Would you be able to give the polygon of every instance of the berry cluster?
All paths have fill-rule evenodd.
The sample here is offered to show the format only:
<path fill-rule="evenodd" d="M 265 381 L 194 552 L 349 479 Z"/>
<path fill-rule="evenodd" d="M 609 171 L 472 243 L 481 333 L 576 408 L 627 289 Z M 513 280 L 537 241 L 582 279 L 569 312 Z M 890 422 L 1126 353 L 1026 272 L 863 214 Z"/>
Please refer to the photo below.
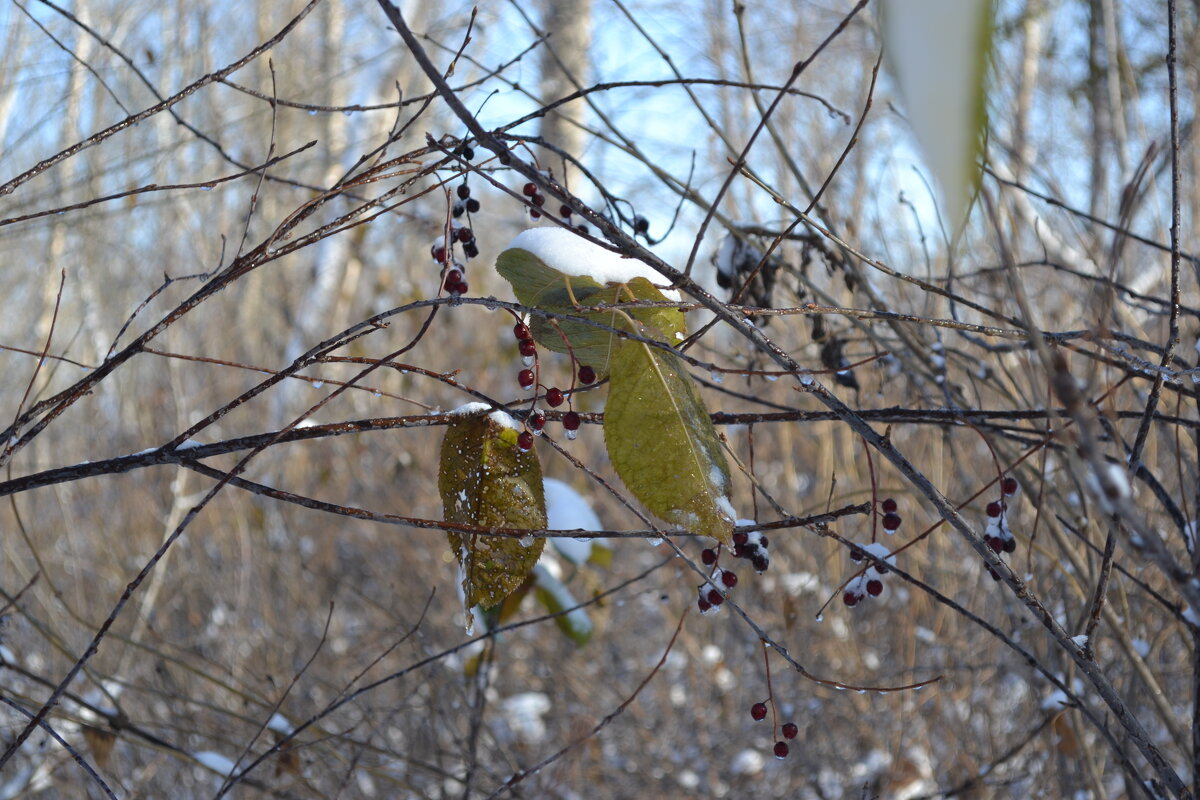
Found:
<path fill-rule="evenodd" d="M 754 721 L 761 721 L 765 719 L 768 709 L 765 702 L 756 702 L 751 708 L 751 716 Z M 794 740 L 798 735 L 798 726 L 793 722 L 786 722 L 780 728 L 784 740 Z M 773 751 L 776 758 L 783 759 L 788 756 L 790 749 L 786 741 L 778 740 L 774 746 Z"/>
<path fill-rule="evenodd" d="M 701 563 L 711 569 L 708 581 L 698 587 L 698 596 L 697 606 L 702 614 L 714 613 L 724 603 L 727 593 L 737 585 L 738 577 L 732 570 L 724 569 L 718 565 L 721 547 L 707 548 L 701 552 Z M 734 532 L 732 552 L 733 556 L 751 561 L 752 565 L 758 574 L 765 572 L 769 565 L 768 542 L 767 537 L 760 531 Z M 738 520 L 738 525 L 742 526 L 754 524 L 754 520 Z"/>
<path fill-rule="evenodd" d="M 1019 490 L 1019 483 L 1014 477 L 1006 476 L 1001 481 L 1002 500 L 989 502 L 985 510 L 987 517 L 984 539 L 988 546 L 997 554 L 1012 553 L 1016 550 L 1016 539 L 1009 527 L 1007 515 L 1007 499 L 1016 495 Z M 999 580 L 999 574 L 988 566 L 989 575 L 995 580 Z"/>
<path fill-rule="evenodd" d="M 468 285 L 465 279 L 465 264 L 457 259 L 454 254 L 454 245 L 460 245 L 464 260 L 476 258 L 480 253 L 474 233 L 469 226 L 452 223 L 449 229 L 449 239 L 444 235 L 437 238 L 431 247 L 431 255 L 434 261 L 443 268 L 442 287 L 449 295 L 456 296 L 464 294 L 468 291 Z M 457 187 L 456 192 L 459 199 L 452 208 L 452 215 L 456 220 L 465 212 L 477 212 L 480 206 L 478 201 L 470 197 L 471 191 L 469 186 L 464 182 Z"/>
<path fill-rule="evenodd" d="M 895 500 L 889 497 L 883 500 L 881 504 L 881 508 L 884 513 L 881 520 L 882 527 L 887 535 L 894 535 L 898 530 L 902 523 L 902 519 L 897 512 L 898 506 Z"/>
<path fill-rule="evenodd" d="M 460 217 L 465 213 L 475 213 L 479 211 L 481 207 L 479 201 L 471 196 L 471 191 L 469 185 L 464 182 L 456 188 L 456 192 L 458 200 L 453 206 L 451 212 L 453 217 L 456 219 Z"/>
<path fill-rule="evenodd" d="M 522 389 L 529 391 L 539 386 L 536 370 L 537 348 L 531 330 L 524 322 L 518 321 L 514 326 L 513 331 L 524 366 L 517 374 L 517 380 Z M 526 429 L 518 437 L 518 445 L 522 451 L 526 451 L 532 448 L 535 435 L 540 435 L 544 428 L 546 420 L 545 415 L 542 411 L 536 410 L 527 418 Z M 581 423 L 580 415 L 569 407 L 568 412 L 562 416 L 562 424 L 568 439 L 575 439 Z M 545 387 L 544 400 L 549 407 L 556 408 L 569 401 L 567 395 L 558 387 Z M 591 384 L 597 379 L 593 367 L 584 365 L 578 368 L 577 377 L 580 384 Z"/>
<path fill-rule="evenodd" d="M 734 557 L 740 558 L 750 561 L 757 574 L 761 574 L 767 570 L 770 562 L 768 548 L 769 542 L 767 536 L 760 531 L 752 531 L 748 532 L 734 532 L 733 537 L 733 544 L 732 553 Z M 739 525 L 752 524 L 752 520 L 738 520 Z"/>
<path fill-rule="evenodd" d="M 882 595 L 884 590 L 883 577 L 888 571 L 887 564 L 893 564 L 895 560 L 887 547 L 878 542 L 874 542 L 851 549 L 850 559 L 857 563 L 865 560 L 868 554 L 876 559 L 863 572 L 848 583 L 843 594 L 843 602 L 848 607 L 855 607 L 868 598 L 876 598 Z"/>
<path fill-rule="evenodd" d="M 531 219 L 537 219 L 541 217 L 543 213 L 541 209 L 544 207 L 546 200 L 545 196 L 540 192 L 536 184 L 529 182 L 523 186 L 522 193 L 528 200 L 531 205 L 529 212 Z"/>

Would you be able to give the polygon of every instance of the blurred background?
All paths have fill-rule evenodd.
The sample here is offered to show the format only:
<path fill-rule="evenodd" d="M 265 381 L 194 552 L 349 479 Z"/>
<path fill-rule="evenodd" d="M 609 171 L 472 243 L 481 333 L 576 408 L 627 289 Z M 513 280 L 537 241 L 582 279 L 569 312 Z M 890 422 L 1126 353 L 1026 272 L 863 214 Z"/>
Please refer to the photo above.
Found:
<path fill-rule="evenodd" d="M 1179 6 L 1181 344 L 1161 371 L 1170 313 L 1171 160 L 1164 5 L 1112 0 L 1002 0 L 995 4 L 981 192 L 961 237 L 944 217 L 886 64 L 873 81 L 881 45 L 875 2 L 851 18 L 783 97 L 746 159 L 753 176 L 720 187 L 792 70 L 845 21 L 853 3 L 500 2 L 400 4 L 407 21 L 467 108 L 590 206 L 643 243 L 725 300 L 716 265 L 749 271 L 776 245 L 743 303 L 789 311 L 760 319 L 765 333 L 874 424 L 981 530 L 1001 472 L 1021 482 L 1006 515 L 1017 544 L 1009 562 L 1070 634 L 1086 631 L 1099 667 L 1182 780 L 1194 779 L 1194 643 L 1179 595 L 1148 558 L 1127 546 L 1130 527 L 1159 535 L 1182 569 L 1192 571 L 1197 498 L 1196 289 L 1196 4 Z M 877 689 L 942 679 L 917 691 L 845 691 L 798 675 L 736 613 L 696 614 L 696 575 L 667 547 L 640 538 L 612 538 L 603 557 L 556 568 L 595 626 L 582 647 L 545 620 L 470 643 L 446 533 L 341 516 L 228 485 L 192 520 L 135 593 L 47 722 L 119 797 L 707 797 L 1146 797 L 1150 771 L 1121 731 L 1113 743 L 1029 661 L 1058 677 L 1099 720 L 1110 714 L 1061 648 L 903 476 L 787 377 L 721 324 L 687 352 L 733 373 L 693 371 L 708 405 L 730 449 L 738 514 L 762 523 L 893 497 L 903 525 L 888 539 L 872 515 L 850 515 L 829 525 L 844 540 L 906 548 L 895 563 L 957 607 L 891 575 L 882 595 L 848 609 L 841 593 L 857 570 L 844 543 L 807 527 L 771 531 L 771 568 L 761 576 L 744 564 L 734 598 L 749 619 L 817 677 Z M 467 183 L 479 256 L 464 261 L 470 297 L 513 298 L 491 265 L 515 234 L 536 223 L 518 196 L 525 181 L 473 142 L 474 160 L 453 157 L 466 134 L 375 2 L 257 3 L 15 2 L 0 6 L 0 365 L 13 445 L 42 417 L 20 415 L 91 375 L 163 319 L 171 323 L 6 458 L 0 521 L 0 693 L 6 746 L 83 653 L 127 586 L 215 481 L 180 464 L 85 467 L 166 444 L 218 410 L 229 409 L 191 437 L 204 446 L 288 427 L 435 414 L 485 396 L 504 404 L 522 399 L 511 315 L 483 304 L 444 305 L 423 330 L 443 279 L 429 253 Z M 243 478 L 321 502 L 436 522 L 439 425 L 393 425 L 270 445 L 249 462 Z M 576 488 L 612 532 L 645 526 L 594 478 L 616 485 L 599 425 L 586 424 L 572 443 L 553 422 L 546 431 L 590 473 L 539 440 L 544 473 Z M 105 797 L 104 789 L 42 728 L 0 769 L 0 797 Z M 1157 372 L 1165 378 L 1126 505 L 1099 501 L 1094 463 L 1126 464 Z M 330 355 L 249 399 L 229 404 L 321 342 L 390 309 L 402 309 Z M 242 59 L 266 41 L 272 46 L 237 70 L 93 143 L 89 138 Z M 1090 426 L 1072 426 L 1050 384 L 1066 373 L 1090 409 Z M 1094 629 L 1086 628 L 1109 534 L 1116 540 L 1106 604 Z M 316 720 L 231 787 L 224 779 L 310 719 Z M 345 381 L 416 339 L 414 347 L 310 413 Z M 1057 374 L 1019 331 L 1053 331 Z M 773 720 L 800 728 L 787 759 L 775 760 Z M 543 382 L 570 382 L 569 360 L 542 353 Z M 203 294 L 241 256 L 258 252 L 254 268 Z M 603 387 L 574 396 L 577 411 L 602 411 Z M 228 471 L 247 450 L 232 447 L 204 463 Z M 78 470 L 34 487 L 19 480 L 58 467 Z M 806 227 L 780 199 L 805 210 L 830 175 Z M 505 782 L 571 744 L 567 753 L 507 788 Z M 531 594 L 510 621 L 546 614 Z M 771 693 L 772 714 L 755 723 L 749 709 Z M 585 95 L 544 115 L 534 112 L 580 88 Z M 1142 778 L 1121 767 L 1113 748 L 1125 749 Z M 694 560 L 702 544 L 682 536 L 677 545 Z M 617 718 L 591 733 L 653 676 Z M 42 160 L 87 145 L 31 174 Z M 712 316 L 689 312 L 693 332 Z"/>

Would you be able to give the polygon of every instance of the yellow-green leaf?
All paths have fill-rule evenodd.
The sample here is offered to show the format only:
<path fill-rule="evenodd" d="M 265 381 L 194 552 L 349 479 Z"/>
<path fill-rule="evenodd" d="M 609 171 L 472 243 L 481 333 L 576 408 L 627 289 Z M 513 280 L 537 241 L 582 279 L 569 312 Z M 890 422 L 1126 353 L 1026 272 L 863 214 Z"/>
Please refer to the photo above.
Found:
<path fill-rule="evenodd" d="M 540 465 L 533 451 L 522 452 L 517 445 L 518 429 L 504 412 L 491 412 L 479 403 L 460 410 L 461 419 L 449 425 L 442 445 L 438 487 L 447 521 L 491 528 L 546 529 L 546 513 Z M 494 606 L 519 587 L 539 559 L 545 540 L 461 533 L 449 531 L 448 538 L 461 567 L 466 608 Z"/>
<path fill-rule="evenodd" d="M 681 361 L 671 353 L 644 343 L 626 340 L 615 349 L 611 363 L 610 388 L 604 416 L 605 439 L 610 459 L 623 482 L 647 509 L 665 521 L 730 544 L 736 515 L 729 501 L 730 475 L 721 445 L 699 393 Z"/>
<path fill-rule="evenodd" d="M 683 339 L 686 333 L 686 322 L 682 312 L 675 308 L 653 307 L 588 311 L 595 306 L 641 301 L 664 302 L 668 299 L 647 278 L 638 276 L 602 286 L 590 277 L 566 274 L 549 266 L 533 253 L 520 248 L 509 248 L 497 258 L 497 269 L 512 285 L 516 296 L 522 304 L 554 313 L 581 317 L 604 327 L 567 319 L 547 319 L 535 315 L 531 321 L 531 330 L 538 343 L 548 349 L 562 353 L 573 351 L 578 362 L 592 367 L 601 379 L 608 374 L 612 349 L 621 338 L 611 329 L 633 333 L 673 344 Z"/>

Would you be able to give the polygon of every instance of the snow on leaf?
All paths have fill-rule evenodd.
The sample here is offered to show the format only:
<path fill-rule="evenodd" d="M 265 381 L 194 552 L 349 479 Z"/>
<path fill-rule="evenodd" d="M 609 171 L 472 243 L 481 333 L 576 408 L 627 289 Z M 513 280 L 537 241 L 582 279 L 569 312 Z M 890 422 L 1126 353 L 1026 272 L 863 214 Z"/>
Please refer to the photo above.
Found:
<path fill-rule="evenodd" d="M 603 529 L 601 522 L 584 497 L 568 484 L 556 479 L 546 478 L 544 484 L 547 513 L 547 528 L 563 530 L 576 529 L 592 531 L 598 531 Z M 592 540 L 580 540 L 556 538 L 550 541 L 559 554 L 575 565 L 583 565 L 591 557 L 593 546 Z"/>
<path fill-rule="evenodd" d="M 538 600 L 551 614 L 570 608 L 574 610 L 554 618 L 556 626 L 579 646 L 585 645 L 593 633 L 593 623 L 585 609 L 575 607 L 578 603 L 565 585 L 552 574 L 545 566 L 538 564 L 533 570 L 535 593 Z"/>
<path fill-rule="evenodd" d="M 639 341 L 624 341 L 613 353 L 610 389 L 604 416 L 605 438 L 609 456 L 621 480 L 645 507 L 667 523 L 678 524 L 731 546 L 734 520 L 728 501 L 730 478 L 727 462 L 705 406 L 683 364 L 674 354 Z"/>
<path fill-rule="evenodd" d="M 589 279 L 597 285 L 616 283 L 627 283 L 638 277 L 644 278 L 654 283 L 666 283 L 666 279 L 647 265 L 637 260 L 628 258 L 599 246 L 568 230 L 557 227 L 538 227 L 525 230 L 516 236 L 509 247 L 527 251 L 550 269 L 567 276 Z M 668 291 L 667 295 L 673 300 L 679 300 L 678 292 Z"/>
<path fill-rule="evenodd" d="M 600 378 L 607 376 L 612 349 L 622 339 L 613 329 L 664 341 L 674 341 L 686 336 L 686 324 L 683 313 L 673 308 L 653 307 L 588 311 L 589 307 L 639 301 L 660 302 L 678 298 L 677 293 L 660 291 L 644 273 L 645 267 L 638 262 L 620 259 L 607 251 L 584 242 L 588 248 L 575 255 L 581 259 L 593 257 L 600 263 L 589 272 L 592 265 L 566 264 L 560 259 L 551 266 L 536 253 L 517 246 L 505 250 L 496 261 L 497 270 L 513 287 L 515 295 L 522 304 L 558 314 L 584 318 L 595 324 L 567 319 L 550 319 L 534 316 L 531 321 L 531 331 L 540 346 L 561 353 L 573 351 L 578 362 L 592 367 Z M 611 259 L 641 266 L 641 271 L 628 267 L 622 269 L 607 263 Z M 514 245 L 522 240 L 523 234 L 514 241 Z"/>
<path fill-rule="evenodd" d="M 975 161 L 981 147 L 981 132 L 985 124 L 985 77 L 991 38 L 991 5 L 989 0 L 883 0 L 882 30 L 889 62 L 905 101 L 907 114 L 926 161 L 941 187 L 944 209 L 950 217 L 950 227 L 958 228 L 964 217 L 971 189 L 979 180 Z"/>
<path fill-rule="evenodd" d="M 461 414 L 448 428 L 442 446 L 438 482 L 446 520 L 488 528 L 546 529 L 546 515 L 541 469 L 533 450 L 522 452 L 517 445 L 517 430 L 496 417 L 494 413 Z M 462 583 L 467 611 L 476 605 L 495 606 L 522 584 L 541 554 L 545 540 L 539 538 L 526 545 L 516 538 L 479 535 L 449 531 L 448 538 L 462 569 Z"/>

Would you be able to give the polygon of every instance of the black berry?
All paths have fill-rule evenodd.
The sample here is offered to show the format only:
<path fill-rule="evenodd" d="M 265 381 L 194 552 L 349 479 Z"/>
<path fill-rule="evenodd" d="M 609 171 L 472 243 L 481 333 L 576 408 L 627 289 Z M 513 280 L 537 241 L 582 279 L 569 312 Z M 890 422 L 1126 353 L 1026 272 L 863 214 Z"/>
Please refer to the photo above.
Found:
<path fill-rule="evenodd" d="M 471 196 L 471 190 L 467 184 L 463 183 L 457 187 L 456 192 L 459 199 L 465 200 Z"/>
<path fill-rule="evenodd" d="M 893 513 L 897 511 L 898 506 L 896 502 L 893 498 L 887 498 L 882 501 L 881 508 L 886 513 Z"/>
<path fill-rule="evenodd" d="M 648 232 L 649 224 L 648 220 L 644 217 L 640 216 L 635 216 L 633 223 L 635 232 L 643 235 Z"/>
<path fill-rule="evenodd" d="M 474 198 L 471 198 L 465 201 L 465 207 L 468 213 L 477 213 L 480 209 L 480 204 L 478 200 Z"/>
<path fill-rule="evenodd" d="M 901 517 L 895 513 L 888 513 L 883 516 L 882 523 L 883 527 L 886 531 L 893 532 L 897 530 L 900 526 L 902 521 Z"/>

